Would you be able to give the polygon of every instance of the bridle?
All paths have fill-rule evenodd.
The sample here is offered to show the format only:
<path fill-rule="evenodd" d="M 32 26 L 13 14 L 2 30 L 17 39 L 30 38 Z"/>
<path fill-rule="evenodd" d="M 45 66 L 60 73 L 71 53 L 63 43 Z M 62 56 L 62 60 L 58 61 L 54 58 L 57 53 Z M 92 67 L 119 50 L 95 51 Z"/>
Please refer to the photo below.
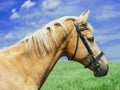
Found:
<path fill-rule="evenodd" d="M 74 19 L 72 19 L 73 22 L 75 26 L 77 34 L 77 39 L 76 46 L 73 56 L 68 60 L 74 60 L 74 58 L 76 54 L 78 47 L 78 43 L 79 37 L 81 39 L 87 50 L 89 54 L 90 60 L 90 62 L 86 65 L 83 67 L 88 68 L 91 66 L 93 66 L 94 69 L 97 69 L 99 67 L 99 63 L 98 62 L 104 54 L 105 53 L 101 52 L 95 57 L 89 45 L 84 37 L 81 32 L 81 31 L 88 30 L 90 29 L 86 28 L 79 28 L 79 26 L 76 20 Z"/>

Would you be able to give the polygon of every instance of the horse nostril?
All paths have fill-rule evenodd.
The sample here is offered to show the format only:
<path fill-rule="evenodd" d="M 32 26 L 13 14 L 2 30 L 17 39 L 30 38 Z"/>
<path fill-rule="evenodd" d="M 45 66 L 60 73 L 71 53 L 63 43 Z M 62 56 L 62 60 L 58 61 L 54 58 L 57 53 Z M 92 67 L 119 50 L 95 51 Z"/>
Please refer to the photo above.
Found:
<path fill-rule="evenodd" d="M 97 64 L 93 67 L 96 69 L 100 67 L 100 66 L 101 65 Z"/>

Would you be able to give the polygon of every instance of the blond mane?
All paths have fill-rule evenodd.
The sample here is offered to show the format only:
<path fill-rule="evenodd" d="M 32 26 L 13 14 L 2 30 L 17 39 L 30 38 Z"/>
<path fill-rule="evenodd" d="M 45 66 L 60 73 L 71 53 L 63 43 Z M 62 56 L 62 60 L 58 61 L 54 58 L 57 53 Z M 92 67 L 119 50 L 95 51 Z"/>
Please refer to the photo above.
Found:
<path fill-rule="evenodd" d="M 46 51 L 46 48 L 48 50 L 52 49 L 50 48 L 52 47 L 50 41 L 49 43 L 49 39 L 47 33 L 48 27 L 50 31 L 52 36 L 53 42 L 55 42 L 56 47 L 58 44 L 58 42 L 56 38 L 57 37 L 56 34 L 57 33 L 55 29 L 55 25 L 58 24 L 63 28 L 62 31 L 64 35 L 65 38 L 68 32 L 67 33 L 67 29 L 64 23 L 65 20 L 71 19 L 75 18 L 73 19 L 77 19 L 79 17 L 71 16 L 65 16 L 67 17 L 63 17 L 59 19 L 53 21 L 49 23 L 40 29 L 39 29 L 35 32 L 31 34 L 30 35 L 25 37 L 24 39 L 19 42 L 19 43 L 24 42 L 26 43 L 26 46 L 25 47 L 28 52 L 32 52 L 31 51 L 32 42 L 34 41 L 34 49 L 35 47 L 37 53 L 39 47 L 39 49 L 40 49 L 43 55 L 45 55 Z"/>

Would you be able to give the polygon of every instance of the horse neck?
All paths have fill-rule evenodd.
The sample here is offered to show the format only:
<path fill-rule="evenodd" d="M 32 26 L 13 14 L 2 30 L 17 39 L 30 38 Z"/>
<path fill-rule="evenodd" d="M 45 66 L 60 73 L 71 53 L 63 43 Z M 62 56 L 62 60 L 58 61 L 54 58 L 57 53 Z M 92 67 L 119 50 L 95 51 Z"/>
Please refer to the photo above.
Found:
<path fill-rule="evenodd" d="M 51 41 L 52 46 L 53 46 L 50 52 L 48 51 L 45 56 L 37 55 L 35 54 L 35 50 L 32 44 L 31 49 L 31 53 L 26 53 L 25 47 L 26 43 L 23 42 L 18 44 L 13 47 L 9 49 L 4 52 L 5 56 L 8 56 L 5 54 L 9 52 L 9 56 L 10 54 L 11 56 L 8 61 L 10 61 L 16 69 L 20 70 L 20 73 L 24 74 L 24 77 L 22 77 L 28 80 L 31 79 L 35 84 L 36 82 L 37 87 L 41 87 L 44 82 L 46 79 L 48 75 L 53 68 L 56 63 L 61 56 L 64 55 L 64 50 L 67 45 L 66 39 L 69 35 L 71 31 L 71 29 L 70 29 L 72 25 L 70 25 L 71 23 L 70 21 L 66 21 L 65 23 L 67 26 L 68 32 L 66 36 L 66 38 L 65 38 L 63 33 L 62 33 L 60 29 L 64 29 L 59 26 L 59 28 L 56 32 L 60 34 L 58 36 L 57 34 L 58 45 L 55 45 L 53 41 Z"/>

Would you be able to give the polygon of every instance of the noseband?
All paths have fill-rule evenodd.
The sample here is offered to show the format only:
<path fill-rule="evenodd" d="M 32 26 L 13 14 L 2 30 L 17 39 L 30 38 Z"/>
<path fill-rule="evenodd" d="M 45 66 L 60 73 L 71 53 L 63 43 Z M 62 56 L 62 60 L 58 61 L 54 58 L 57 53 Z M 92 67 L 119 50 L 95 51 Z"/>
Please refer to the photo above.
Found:
<path fill-rule="evenodd" d="M 86 66 L 85 64 L 85 68 L 90 68 L 88 67 L 93 66 L 96 70 L 99 66 L 98 62 L 100 59 L 104 54 L 103 52 L 100 52 L 96 57 L 94 56 L 92 51 L 89 45 L 84 37 L 81 32 L 81 31 L 88 30 L 90 29 L 86 28 L 79 28 L 79 26 L 76 20 L 74 19 L 72 19 L 73 22 L 75 26 L 77 34 L 77 39 L 76 46 L 73 56 L 68 60 L 74 60 L 74 58 L 76 54 L 78 47 L 78 43 L 79 37 L 81 39 L 87 50 L 89 54 L 89 56 L 91 60 Z"/>

